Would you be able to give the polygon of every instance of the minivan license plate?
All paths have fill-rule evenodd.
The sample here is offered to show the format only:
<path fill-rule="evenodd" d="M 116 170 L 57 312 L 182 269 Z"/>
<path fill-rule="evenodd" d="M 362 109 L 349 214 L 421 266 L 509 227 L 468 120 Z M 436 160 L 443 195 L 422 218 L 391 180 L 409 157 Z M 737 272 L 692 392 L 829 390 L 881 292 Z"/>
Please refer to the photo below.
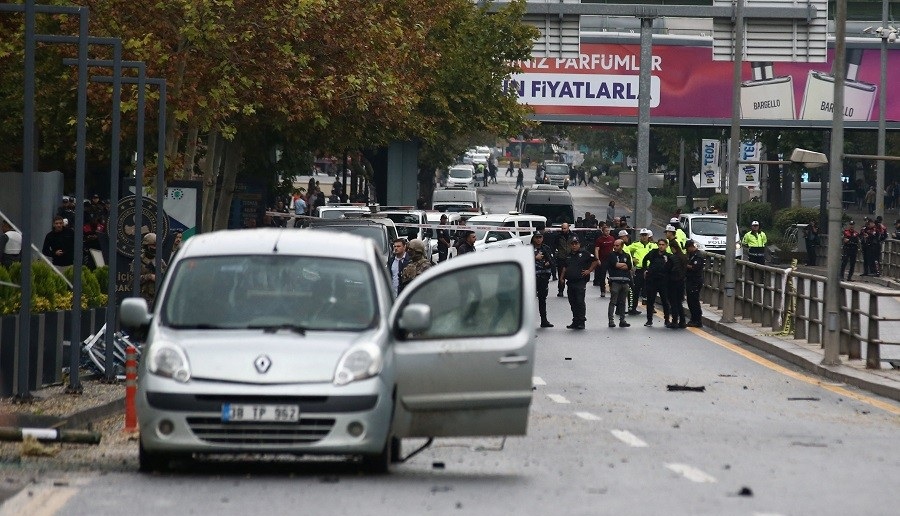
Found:
<path fill-rule="evenodd" d="M 245 404 L 233 404 L 227 403 L 222 405 L 222 422 L 245 421 L 270 422 L 295 422 L 299 421 L 299 407 L 296 405 L 267 405 Z"/>

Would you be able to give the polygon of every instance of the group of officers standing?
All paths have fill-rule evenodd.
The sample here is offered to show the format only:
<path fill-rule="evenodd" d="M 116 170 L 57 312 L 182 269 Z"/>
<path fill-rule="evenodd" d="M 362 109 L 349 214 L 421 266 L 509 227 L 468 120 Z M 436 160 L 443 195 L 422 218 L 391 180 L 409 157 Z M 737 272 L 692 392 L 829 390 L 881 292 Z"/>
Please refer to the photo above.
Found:
<path fill-rule="evenodd" d="M 563 224 L 559 231 L 533 234 L 531 242 L 534 251 L 538 302 L 542 329 L 555 326 L 547 319 L 546 303 L 551 279 L 558 279 L 558 297 L 567 295 L 572 313 L 572 322 L 566 328 L 576 330 L 585 330 L 587 285 L 594 273 L 593 285 L 601 288 L 601 297 L 605 297 L 608 282 L 610 297 L 607 313 L 610 328 L 615 328 L 618 316 L 618 327 L 625 328 L 631 326 L 624 316 L 641 314 L 637 307 L 641 299 L 645 299 L 647 320 L 645 326 L 653 326 L 654 308 L 658 294 L 663 310 L 665 326 L 673 329 L 702 326 L 700 298 L 704 257 L 699 253 L 695 242 L 688 240 L 678 224 L 678 218 L 673 218 L 665 229 L 665 237 L 654 242 L 652 231 L 646 228 L 639 230 L 639 240 L 632 243 L 629 230 L 619 229 L 616 236 L 612 236 L 610 224 L 602 223 L 600 235 L 594 240 L 593 252 L 582 243 L 585 239 L 572 232 L 568 224 Z M 683 303 L 686 295 L 690 317 L 687 321 Z M 546 243 L 553 235 L 553 244 Z"/>

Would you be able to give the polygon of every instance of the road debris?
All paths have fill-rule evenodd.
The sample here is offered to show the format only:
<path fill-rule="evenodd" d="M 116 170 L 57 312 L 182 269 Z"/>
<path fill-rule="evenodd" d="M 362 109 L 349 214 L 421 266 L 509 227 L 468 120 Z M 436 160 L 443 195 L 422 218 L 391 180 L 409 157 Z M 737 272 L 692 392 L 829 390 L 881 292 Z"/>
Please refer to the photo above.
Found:
<path fill-rule="evenodd" d="M 667 391 L 679 391 L 700 392 L 705 392 L 705 386 L 699 386 L 677 385 L 667 385 Z"/>

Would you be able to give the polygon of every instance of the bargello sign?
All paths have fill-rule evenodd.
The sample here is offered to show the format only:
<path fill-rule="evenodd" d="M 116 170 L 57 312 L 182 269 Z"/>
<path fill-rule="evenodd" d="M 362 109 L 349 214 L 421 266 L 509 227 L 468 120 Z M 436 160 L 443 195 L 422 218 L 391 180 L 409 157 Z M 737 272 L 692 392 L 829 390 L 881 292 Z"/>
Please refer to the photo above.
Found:
<path fill-rule="evenodd" d="M 133 194 L 122 198 L 118 205 L 119 214 L 116 229 L 117 234 L 116 247 L 118 253 L 129 258 L 134 258 L 136 232 L 139 232 L 141 236 L 151 232 L 160 235 L 168 235 L 168 217 L 164 217 L 161 226 L 157 216 L 157 203 L 153 200 L 146 197 L 142 197 L 141 216 L 141 227 L 137 229 L 135 220 L 136 208 L 136 198 Z"/>

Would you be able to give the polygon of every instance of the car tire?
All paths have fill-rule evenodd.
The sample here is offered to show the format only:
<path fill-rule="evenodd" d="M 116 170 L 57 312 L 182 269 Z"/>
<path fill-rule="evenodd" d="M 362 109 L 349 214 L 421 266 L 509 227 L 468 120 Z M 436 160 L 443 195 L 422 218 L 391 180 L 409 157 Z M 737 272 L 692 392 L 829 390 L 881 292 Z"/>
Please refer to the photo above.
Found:
<path fill-rule="evenodd" d="M 160 472 L 164 472 L 169 469 L 170 461 L 168 455 L 162 453 L 152 452 L 145 449 L 142 440 L 139 440 L 139 471 L 145 473 Z"/>
<path fill-rule="evenodd" d="M 390 465 L 392 462 L 392 452 L 394 448 L 393 442 L 394 438 L 389 436 L 384 445 L 381 452 L 373 455 L 363 455 L 361 461 L 360 468 L 365 474 L 379 475 L 389 473 Z"/>

